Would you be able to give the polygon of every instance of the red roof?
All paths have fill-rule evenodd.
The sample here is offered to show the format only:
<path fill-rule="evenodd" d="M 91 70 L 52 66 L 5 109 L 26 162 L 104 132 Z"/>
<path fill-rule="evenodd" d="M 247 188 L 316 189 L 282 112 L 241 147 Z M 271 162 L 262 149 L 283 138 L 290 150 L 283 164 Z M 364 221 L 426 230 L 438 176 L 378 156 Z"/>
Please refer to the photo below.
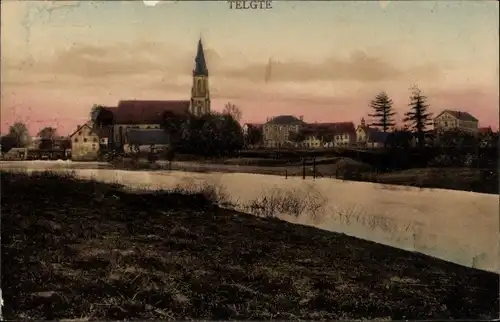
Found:
<path fill-rule="evenodd" d="M 491 128 L 492 127 L 480 127 L 482 128 L 478 128 L 478 132 L 481 133 L 485 134 L 486 133 L 491 133 L 493 132 Z"/>
<path fill-rule="evenodd" d="M 114 114 L 114 120 L 115 124 L 156 124 L 160 123 L 166 111 L 167 112 L 171 112 L 175 115 L 187 115 L 189 112 L 190 100 L 176 101 L 131 100 L 123 100 L 125 101 L 120 101 L 117 107 L 109 110 L 112 110 Z"/>
<path fill-rule="evenodd" d="M 354 122 L 338 122 L 336 123 L 319 123 L 307 124 L 305 128 L 305 131 L 310 132 L 317 132 L 317 131 L 337 133 L 355 133 L 355 127 L 353 123 Z"/>

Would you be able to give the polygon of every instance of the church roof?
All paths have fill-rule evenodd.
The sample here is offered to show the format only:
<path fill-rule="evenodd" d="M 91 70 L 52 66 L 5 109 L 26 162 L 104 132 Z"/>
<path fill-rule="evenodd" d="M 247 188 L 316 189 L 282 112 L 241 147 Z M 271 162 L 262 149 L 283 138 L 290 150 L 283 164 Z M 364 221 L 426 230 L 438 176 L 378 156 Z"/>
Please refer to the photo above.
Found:
<path fill-rule="evenodd" d="M 117 107 L 113 109 L 114 119 L 114 124 L 159 124 L 162 120 L 166 112 L 170 112 L 176 115 L 183 116 L 188 115 L 189 112 L 190 100 L 171 100 L 167 101 L 155 100 L 121 100 Z"/>
<path fill-rule="evenodd" d="M 193 70 L 193 74 L 194 76 L 198 76 L 202 75 L 204 76 L 208 76 L 208 70 L 205 58 L 204 53 L 203 45 L 201 39 L 198 41 L 197 54 L 195 60 L 195 69 Z"/>

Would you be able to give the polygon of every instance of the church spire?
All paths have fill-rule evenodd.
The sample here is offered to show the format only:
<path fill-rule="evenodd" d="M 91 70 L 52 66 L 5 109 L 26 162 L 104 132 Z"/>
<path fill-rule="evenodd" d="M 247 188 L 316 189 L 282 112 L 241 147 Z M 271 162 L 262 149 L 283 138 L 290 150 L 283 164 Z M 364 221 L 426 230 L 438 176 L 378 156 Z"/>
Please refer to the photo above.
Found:
<path fill-rule="evenodd" d="M 193 76 L 208 76 L 208 71 L 204 54 L 204 51 L 201 36 L 198 43 L 197 52 L 197 54 L 195 60 L 195 68 L 193 71 Z"/>

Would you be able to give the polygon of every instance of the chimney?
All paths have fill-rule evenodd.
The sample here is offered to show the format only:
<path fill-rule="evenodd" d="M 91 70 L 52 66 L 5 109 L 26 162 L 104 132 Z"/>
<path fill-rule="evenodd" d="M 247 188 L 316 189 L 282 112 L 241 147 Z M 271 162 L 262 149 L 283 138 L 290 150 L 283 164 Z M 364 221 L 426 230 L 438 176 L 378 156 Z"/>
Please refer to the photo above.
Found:
<path fill-rule="evenodd" d="M 299 118 L 302 122 L 303 120 L 303 115 L 300 115 Z"/>

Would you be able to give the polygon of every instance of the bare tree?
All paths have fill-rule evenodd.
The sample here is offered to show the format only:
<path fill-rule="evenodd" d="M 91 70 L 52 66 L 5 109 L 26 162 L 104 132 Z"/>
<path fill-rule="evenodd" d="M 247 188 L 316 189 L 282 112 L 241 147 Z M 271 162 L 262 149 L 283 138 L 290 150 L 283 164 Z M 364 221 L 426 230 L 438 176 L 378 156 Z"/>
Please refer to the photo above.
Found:
<path fill-rule="evenodd" d="M 223 114 L 230 115 L 235 120 L 239 123 L 241 119 L 242 115 L 242 113 L 240 109 L 234 104 L 233 104 L 230 102 L 228 102 L 225 106 L 223 112 Z"/>

